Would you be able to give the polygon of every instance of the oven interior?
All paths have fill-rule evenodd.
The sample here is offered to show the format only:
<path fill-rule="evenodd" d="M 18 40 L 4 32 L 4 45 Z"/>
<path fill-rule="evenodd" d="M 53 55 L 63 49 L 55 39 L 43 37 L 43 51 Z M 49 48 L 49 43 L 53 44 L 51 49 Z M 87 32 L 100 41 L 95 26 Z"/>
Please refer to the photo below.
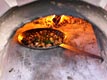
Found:
<path fill-rule="evenodd" d="M 52 80 L 101 80 L 106 80 L 107 78 L 107 51 L 106 53 L 107 47 L 107 39 L 106 35 L 107 35 L 106 29 L 107 23 L 107 18 L 103 16 L 107 16 L 107 12 L 100 8 L 84 2 L 80 1 L 74 1 L 70 0 L 64 1 L 40 1 L 42 0 L 20 7 L 15 7 L 10 10 L 0 18 L 0 38 L 1 36 L 0 43 L 0 79 L 3 80 Z M 101 52 L 100 56 L 103 57 L 104 61 L 102 62 L 96 59 L 88 58 L 90 57 L 79 56 L 72 53 L 68 50 L 64 49 L 60 47 L 50 49 L 42 50 L 36 50 L 29 48 L 23 47 L 23 46 L 16 43 L 14 39 L 13 39 L 16 32 L 21 26 L 35 19 L 42 18 L 40 17 L 51 15 L 55 15 L 53 14 L 59 15 L 63 15 L 61 14 L 77 17 L 84 19 L 89 22 L 93 25 L 93 29 L 97 40 L 99 49 Z"/>

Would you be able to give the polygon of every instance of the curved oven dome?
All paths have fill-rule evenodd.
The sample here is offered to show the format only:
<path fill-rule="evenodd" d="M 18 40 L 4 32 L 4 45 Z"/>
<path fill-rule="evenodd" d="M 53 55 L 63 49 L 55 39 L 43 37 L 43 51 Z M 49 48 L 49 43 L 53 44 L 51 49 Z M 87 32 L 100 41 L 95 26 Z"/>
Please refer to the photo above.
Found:
<path fill-rule="evenodd" d="M 71 80 L 69 79 L 78 80 L 106 80 L 107 78 L 107 52 L 106 54 L 107 44 L 106 37 L 107 33 L 106 28 L 107 24 L 107 20 L 105 16 L 107 16 L 107 12 L 99 8 L 86 3 L 81 1 L 37 1 L 37 2 L 24 6 L 20 7 L 16 7 L 7 12 L 7 14 L 6 14 L 0 18 L 0 80 Z M 13 39 L 16 31 L 17 30 L 24 24 L 31 21 L 36 18 L 50 15 L 54 15 L 52 14 L 60 15 L 64 14 L 85 19 L 93 25 L 94 32 L 92 32 L 96 34 L 96 40 L 97 40 L 99 44 L 95 48 L 98 52 L 101 51 L 101 55 L 104 59 L 105 60 L 101 63 L 99 60 L 88 57 L 75 55 L 74 53 L 69 51 L 69 50 L 61 48 L 60 47 L 51 49 L 43 50 L 35 50 L 28 48 L 22 47 L 21 45 L 17 44 L 15 40 Z M 75 43 L 71 45 L 77 46 L 75 44 Z M 80 41 L 84 42 L 86 41 L 82 40 Z M 88 51 L 91 51 L 90 47 Z M 94 48 L 93 51 L 95 51 Z M 86 37 L 81 37 L 84 38 Z"/>

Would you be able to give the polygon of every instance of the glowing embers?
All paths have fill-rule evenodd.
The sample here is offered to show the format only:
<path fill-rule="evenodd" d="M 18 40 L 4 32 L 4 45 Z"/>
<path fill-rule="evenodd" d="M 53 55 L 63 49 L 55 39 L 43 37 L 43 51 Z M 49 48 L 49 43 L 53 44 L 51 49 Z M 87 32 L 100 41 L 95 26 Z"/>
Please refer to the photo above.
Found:
<path fill-rule="evenodd" d="M 64 34 L 61 32 L 57 30 L 48 28 L 37 28 L 39 29 L 34 29 L 28 30 L 19 35 L 18 34 L 18 39 L 19 43 L 20 43 L 25 46 L 28 47 L 37 49 L 38 48 L 50 48 L 51 47 L 61 45 L 59 44 L 63 43 Z"/>

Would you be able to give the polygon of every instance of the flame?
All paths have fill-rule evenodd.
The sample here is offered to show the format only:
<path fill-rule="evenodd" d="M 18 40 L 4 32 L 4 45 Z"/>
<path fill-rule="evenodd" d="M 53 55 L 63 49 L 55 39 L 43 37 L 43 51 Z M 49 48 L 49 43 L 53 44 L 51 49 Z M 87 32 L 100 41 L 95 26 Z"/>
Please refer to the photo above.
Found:
<path fill-rule="evenodd" d="M 31 29 L 42 28 L 50 28 L 58 30 L 64 33 L 65 35 L 64 39 L 65 43 L 68 43 L 69 44 L 71 40 L 75 39 L 76 38 L 81 34 L 78 34 L 85 31 L 83 30 L 87 30 L 87 32 L 92 33 L 93 33 L 92 30 L 91 24 L 86 22 L 85 20 L 79 18 L 71 17 L 73 16 L 61 15 L 60 16 L 54 15 L 49 15 L 51 16 L 42 17 L 27 23 L 23 26 L 17 30 L 16 34 L 17 38 L 17 39 L 20 43 L 21 41 L 23 38 L 23 37 L 22 33 L 26 31 Z M 75 24 L 75 23 L 77 20 L 78 22 Z M 86 27 L 87 29 L 84 28 Z M 57 21 L 54 21 L 55 20 Z M 79 23 L 80 22 L 82 23 Z"/>
<path fill-rule="evenodd" d="M 47 21 L 51 21 L 52 23 L 53 17 L 54 19 L 56 15 L 54 15 L 46 17 L 45 21 L 46 20 Z"/>
<path fill-rule="evenodd" d="M 23 39 L 23 35 L 21 34 L 19 34 L 18 36 L 18 40 L 21 44 L 21 40 Z"/>
<path fill-rule="evenodd" d="M 31 29 L 44 28 L 51 28 L 57 30 L 58 30 L 63 33 L 64 33 L 64 44 L 62 44 L 58 45 L 65 48 L 66 48 L 70 50 L 73 50 L 75 52 L 79 52 L 77 53 L 82 52 L 80 51 L 76 48 L 75 47 L 80 47 L 78 48 L 85 47 L 85 45 L 81 45 L 82 42 L 87 45 L 90 41 L 90 43 L 94 40 L 95 42 L 93 43 L 98 43 L 95 41 L 97 41 L 95 36 L 94 33 L 93 29 L 91 24 L 84 20 L 80 18 L 72 17 L 74 16 L 62 15 L 49 15 L 51 16 L 42 17 L 27 23 L 25 25 L 18 29 L 15 35 L 15 38 L 18 38 L 14 40 L 18 40 L 21 44 L 21 42 L 24 37 L 23 32 L 24 32 Z M 76 43 L 76 46 L 75 45 L 74 43 Z M 98 52 L 99 51 L 95 52 L 98 53 Z M 72 45 L 70 46 L 67 45 L 70 45 Z M 66 46 L 65 43 L 66 44 L 67 44 Z M 92 54 L 91 56 L 93 56 Z M 96 57 L 95 55 L 94 57 Z M 97 58 L 99 58 L 98 56 Z M 74 46 L 72 47 L 71 46 L 72 46 Z"/>
<path fill-rule="evenodd" d="M 65 21 L 65 20 L 68 21 L 69 21 L 69 19 L 70 17 L 63 15 L 62 15 L 59 23 L 61 23 Z"/>
<path fill-rule="evenodd" d="M 62 15 L 60 21 L 61 22 L 63 22 L 65 18 L 68 18 L 64 15 Z"/>
<path fill-rule="evenodd" d="M 52 15 L 50 16 L 46 16 L 48 17 L 44 18 L 44 23 L 45 21 L 46 25 L 50 26 L 51 25 L 52 27 L 53 23 L 54 25 L 53 18 L 55 18 L 56 15 Z"/>

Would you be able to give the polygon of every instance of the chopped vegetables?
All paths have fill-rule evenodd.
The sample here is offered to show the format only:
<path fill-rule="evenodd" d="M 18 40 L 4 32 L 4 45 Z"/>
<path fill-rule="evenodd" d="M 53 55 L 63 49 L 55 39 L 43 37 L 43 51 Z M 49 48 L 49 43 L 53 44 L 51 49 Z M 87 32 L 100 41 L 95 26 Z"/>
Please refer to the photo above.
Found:
<path fill-rule="evenodd" d="M 62 43 L 63 41 L 63 37 L 64 37 L 63 33 L 57 30 L 47 28 L 44 28 L 40 29 L 32 29 L 24 32 L 23 35 L 23 39 L 21 41 L 22 44 L 28 47 L 35 48 L 40 48 L 38 47 L 43 48 L 47 48 L 52 46 L 56 46 Z"/>

